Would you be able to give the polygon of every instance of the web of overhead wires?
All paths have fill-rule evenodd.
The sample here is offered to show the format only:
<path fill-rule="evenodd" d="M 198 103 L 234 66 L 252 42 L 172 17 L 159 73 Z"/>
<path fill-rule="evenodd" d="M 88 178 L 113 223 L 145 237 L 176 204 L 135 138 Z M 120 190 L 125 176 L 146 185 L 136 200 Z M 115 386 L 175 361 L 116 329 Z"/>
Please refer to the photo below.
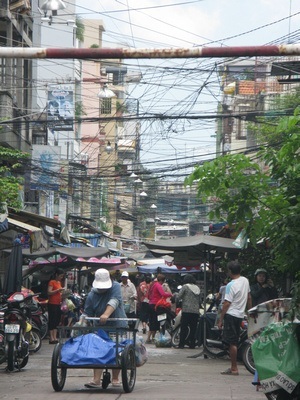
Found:
<path fill-rule="evenodd" d="M 215 132 L 215 123 L 213 119 L 209 120 L 205 119 L 205 114 L 216 115 L 217 105 L 221 98 L 220 81 L 218 68 L 226 62 L 235 60 L 183 60 L 165 60 L 139 63 L 125 62 L 124 66 L 141 71 L 142 79 L 136 88 L 131 88 L 128 95 L 136 98 L 139 102 L 140 110 L 138 118 L 142 121 L 141 132 L 141 156 L 144 163 L 149 162 L 149 166 L 164 160 L 167 169 L 170 159 L 175 158 L 175 166 L 179 168 L 180 158 L 188 159 L 189 155 L 193 157 L 200 156 L 209 157 L 215 144 L 215 139 L 211 137 Z M 108 29 L 105 33 L 105 41 L 114 45 L 126 41 L 125 46 L 143 43 L 149 46 L 157 45 L 161 47 L 170 43 L 163 40 L 155 40 L 156 34 L 166 39 L 170 39 L 176 48 L 179 43 L 198 45 L 199 39 L 206 40 L 205 44 L 221 43 L 224 45 L 229 39 L 242 37 L 256 31 L 265 29 L 272 25 L 281 23 L 289 18 L 295 18 L 299 13 L 294 14 L 237 34 L 215 40 L 211 40 L 198 34 L 194 31 L 185 29 L 180 24 L 175 25 L 146 13 L 152 9 L 160 9 L 174 6 L 189 5 L 202 2 L 181 2 L 149 7 L 130 7 L 129 3 L 118 2 L 121 8 L 117 10 L 106 10 L 100 1 L 98 9 L 85 7 L 77 7 L 78 16 L 82 17 L 86 15 L 99 16 L 109 20 L 115 29 Z M 145 27 L 135 23 L 130 18 L 133 12 L 137 12 L 148 18 L 149 25 Z M 272 41 L 279 43 L 287 39 L 296 41 L 299 36 L 299 30 Z M 47 60 L 42 67 L 45 73 L 49 72 L 60 62 L 53 60 Z M 35 82 L 36 88 L 45 89 L 45 85 L 52 82 L 39 80 Z M 43 97 L 39 91 L 39 101 L 42 109 L 46 101 L 46 89 Z M 97 118 L 99 108 L 89 109 L 89 116 Z M 64 33 L 65 27 L 52 24 L 51 29 Z M 178 35 L 165 35 L 169 28 L 176 28 Z M 139 30 L 140 37 L 136 35 L 137 28 L 146 28 L 148 34 L 141 36 L 143 31 Z M 83 107 L 88 100 L 89 94 L 87 90 L 82 99 Z M 65 82 L 65 75 L 58 76 L 53 82 Z M 89 144 L 81 143 L 80 152 L 85 152 L 88 148 Z M 69 139 L 67 133 L 61 132 L 61 140 Z M 97 160 L 97 150 L 93 149 L 92 157 Z M 124 34 L 123 23 L 130 27 Z M 32 110 L 28 110 L 28 118 L 33 116 Z M 81 124 L 89 124 L 88 120 L 83 119 Z M 99 121 L 104 126 L 109 121 Z M 159 30 L 162 26 L 166 28 L 164 32 Z M 73 66 L 71 62 L 69 68 L 71 73 Z M 169 121 L 168 116 L 172 116 L 173 120 Z M 185 39 L 189 33 L 190 40 Z M 100 76 L 92 75 L 95 79 Z M 22 82 L 18 85 L 22 88 Z"/>

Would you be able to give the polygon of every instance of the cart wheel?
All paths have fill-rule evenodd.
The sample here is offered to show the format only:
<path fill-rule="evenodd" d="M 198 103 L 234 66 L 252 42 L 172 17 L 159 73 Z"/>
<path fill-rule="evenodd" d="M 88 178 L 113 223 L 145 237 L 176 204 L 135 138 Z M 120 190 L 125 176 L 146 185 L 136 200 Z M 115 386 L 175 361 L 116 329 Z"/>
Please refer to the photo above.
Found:
<path fill-rule="evenodd" d="M 53 351 L 51 367 L 51 378 L 53 389 L 58 392 L 58 391 L 62 391 L 63 388 L 65 383 L 67 372 L 67 368 L 63 367 L 60 366 L 60 360 L 62 344 L 56 344 L 54 349 Z"/>
<path fill-rule="evenodd" d="M 135 385 L 136 375 L 136 365 L 135 350 L 133 345 L 129 345 L 125 347 L 121 357 L 122 379 L 123 388 L 126 393 L 131 393 Z"/>
<path fill-rule="evenodd" d="M 111 382 L 111 376 L 110 372 L 106 371 L 104 372 L 103 373 L 102 384 L 102 388 L 105 389 L 106 389 Z"/>

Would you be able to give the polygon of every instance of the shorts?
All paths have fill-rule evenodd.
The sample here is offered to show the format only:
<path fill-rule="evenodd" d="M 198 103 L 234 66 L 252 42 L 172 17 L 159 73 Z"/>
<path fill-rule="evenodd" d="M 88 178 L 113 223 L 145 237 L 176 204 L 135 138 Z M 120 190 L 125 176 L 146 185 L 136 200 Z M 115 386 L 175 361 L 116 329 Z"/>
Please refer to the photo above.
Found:
<path fill-rule="evenodd" d="M 235 317 L 229 314 L 225 314 L 224 319 L 224 325 L 223 334 L 222 338 L 223 342 L 227 344 L 238 345 L 240 334 L 240 328 L 242 320 L 242 318 Z"/>

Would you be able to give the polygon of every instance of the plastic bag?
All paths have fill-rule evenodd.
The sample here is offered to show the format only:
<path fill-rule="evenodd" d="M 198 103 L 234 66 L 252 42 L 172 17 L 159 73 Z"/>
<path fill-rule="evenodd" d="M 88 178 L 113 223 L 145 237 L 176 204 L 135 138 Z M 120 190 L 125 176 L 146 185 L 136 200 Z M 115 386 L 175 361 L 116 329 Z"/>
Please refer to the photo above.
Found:
<path fill-rule="evenodd" d="M 67 300 L 63 300 L 63 302 L 61 304 L 61 312 L 63 313 L 67 313 L 68 311 L 68 307 L 66 301 Z"/>
<path fill-rule="evenodd" d="M 155 306 L 155 310 L 160 307 L 165 308 L 171 308 L 171 303 L 164 298 L 163 296 L 160 300 L 159 299 Z"/>
<path fill-rule="evenodd" d="M 74 304 L 71 299 L 66 299 L 65 301 L 69 312 L 70 311 L 74 311 L 75 307 L 76 308 Z"/>
<path fill-rule="evenodd" d="M 290 323 L 293 329 L 288 339 L 287 343 L 283 343 L 285 350 L 284 357 L 283 357 L 279 366 L 275 380 L 275 382 L 289 393 L 290 395 L 300 381 L 300 356 L 299 358 L 300 350 L 300 346 L 296 331 L 300 326 Z"/>
<path fill-rule="evenodd" d="M 72 328 L 81 327 L 87 327 L 88 325 L 87 321 L 83 315 L 82 315 L 79 320 L 79 321 L 74 324 Z M 72 329 L 71 333 L 71 337 L 77 337 L 81 335 L 80 330 L 81 329 Z"/>
<path fill-rule="evenodd" d="M 292 322 L 285 323 L 284 322 L 274 323 L 265 328 L 265 329 L 252 345 L 252 352 L 259 379 L 264 392 L 270 392 L 282 388 L 291 393 L 294 389 L 300 380 L 300 360 L 299 356 L 300 350 L 300 346 L 295 333 L 296 327 Z"/>
<path fill-rule="evenodd" d="M 144 365 L 148 360 L 148 355 L 147 350 L 142 339 L 140 340 L 136 340 L 135 352 L 136 360 L 136 366 L 139 367 Z"/>
<path fill-rule="evenodd" d="M 156 347 L 171 347 L 171 336 L 168 331 L 165 331 L 164 335 L 162 332 L 157 332 L 154 338 L 154 343 Z"/>
<path fill-rule="evenodd" d="M 71 338 L 62 346 L 61 353 L 61 362 L 71 366 L 78 366 L 95 365 L 116 364 L 116 354 L 115 343 L 109 340 L 105 340 L 97 334 L 93 333 L 82 335 L 75 338 Z"/>
<path fill-rule="evenodd" d="M 136 341 L 135 349 L 136 367 L 139 367 L 145 364 L 148 360 L 148 355 L 147 350 L 144 344 L 143 338 L 137 338 Z M 133 344 L 133 340 L 129 339 L 130 340 L 126 339 L 119 344 L 123 347 L 124 347 L 129 344 Z"/>

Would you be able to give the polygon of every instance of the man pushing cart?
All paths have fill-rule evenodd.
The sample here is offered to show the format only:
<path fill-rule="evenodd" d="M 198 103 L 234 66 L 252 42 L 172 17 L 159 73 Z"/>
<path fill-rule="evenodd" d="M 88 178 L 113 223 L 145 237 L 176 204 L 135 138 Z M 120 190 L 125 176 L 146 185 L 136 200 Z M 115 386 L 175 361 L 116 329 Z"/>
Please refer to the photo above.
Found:
<path fill-rule="evenodd" d="M 93 379 L 84 386 L 91 389 L 100 388 L 106 389 L 110 383 L 115 387 L 121 387 L 119 379 L 120 374 L 122 370 L 122 384 L 125 392 L 131 392 L 134 388 L 136 376 L 136 357 L 135 353 L 136 335 L 139 319 L 134 319 L 135 327 L 128 328 L 128 321 L 123 306 L 120 284 L 111 280 L 109 273 L 106 269 L 98 269 L 95 273 L 92 291 L 88 294 L 85 304 L 84 313 L 78 326 L 60 328 L 60 340 L 53 351 L 51 374 L 53 389 L 60 392 L 64 385 L 68 368 L 93 368 Z M 82 326 L 83 318 L 87 321 L 89 326 Z M 107 369 L 112 369 L 112 381 L 110 374 Z"/>

